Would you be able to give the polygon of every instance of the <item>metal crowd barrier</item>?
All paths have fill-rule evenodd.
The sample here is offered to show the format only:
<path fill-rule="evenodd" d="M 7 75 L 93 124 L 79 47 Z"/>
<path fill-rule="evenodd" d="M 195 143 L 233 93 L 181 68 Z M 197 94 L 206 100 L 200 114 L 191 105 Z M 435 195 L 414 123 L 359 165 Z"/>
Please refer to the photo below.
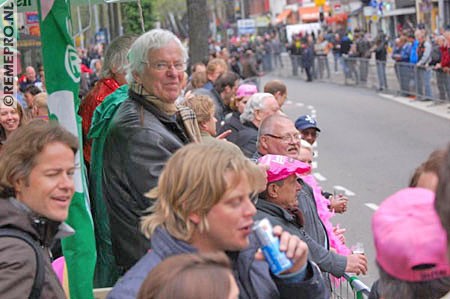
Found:
<path fill-rule="evenodd" d="M 445 103 L 450 103 L 450 73 L 438 70 L 431 66 L 419 66 L 409 63 L 397 62 L 390 60 L 386 62 L 378 61 L 356 57 L 337 57 L 329 53 L 328 56 L 316 56 L 313 64 L 312 71 L 314 80 L 339 84 L 368 88 L 378 90 L 395 95 L 409 97 L 413 100 L 427 100 L 432 101 L 433 105 Z M 306 75 L 301 62 L 301 56 L 294 56 L 284 52 L 281 56 L 283 67 L 275 68 L 272 74 L 281 77 L 297 77 L 305 79 Z M 337 64 L 337 73 L 335 70 L 335 64 Z"/>
<path fill-rule="evenodd" d="M 370 292 L 370 288 L 366 286 L 363 282 L 356 277 L 348 273 L 344 274 L 345 281 L 341 281 L 337 284 L 331 283 L 331 299 L 352 299 L 350 298 L 359 299 L 363 299 L 368 298 Z"/>

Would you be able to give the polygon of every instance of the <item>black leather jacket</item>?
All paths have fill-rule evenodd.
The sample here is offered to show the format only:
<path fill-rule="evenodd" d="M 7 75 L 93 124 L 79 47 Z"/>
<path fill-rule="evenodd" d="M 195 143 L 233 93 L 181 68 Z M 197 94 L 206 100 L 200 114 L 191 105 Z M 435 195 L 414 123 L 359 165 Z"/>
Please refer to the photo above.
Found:
<path fill-rule="evenodd" d="M 243 125 L 243 129 L 239 131 L 238 132 L 235 140 L 235 144 L 241 149 L 245 156 L 251 158 L 256 151 L 256 144 L 258 136 L 258 128 L 251 122 L 244 122 Z"/>
<path fill-rule="evenodd" d="M 103 160 L 103 179 L 102 186 L 104 194 L 104 198 L 108 211 L 110 223 L 113 252 L 117 263 L 123 270 L 127 270 L 136 263 L 138 259 L 144 255 L 150 247 L 150 241 L 140 232 L 139 223 L 143 212 L 150 206 L 152 202 L 143 195 L 157 185 L 158 178 L 166 162 L 174 152 L 189 142 L 181 122 L 164 114 L 153 105 L 132 91 L 129 91 L 129 98 L 122 103 L 112 121 L 112 125 L 105 142 Z"/>

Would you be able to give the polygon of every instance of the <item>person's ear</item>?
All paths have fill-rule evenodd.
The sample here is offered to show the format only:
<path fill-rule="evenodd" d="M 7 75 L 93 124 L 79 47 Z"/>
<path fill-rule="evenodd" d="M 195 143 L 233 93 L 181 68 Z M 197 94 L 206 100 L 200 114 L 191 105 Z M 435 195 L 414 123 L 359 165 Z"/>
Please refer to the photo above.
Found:
<path fill-rule="evenodd" d="M 189 218 L 190 221 L 197 225 L 200 224 L 201 220 L 201 218 L 199 214 L 197 213 L 190 213 L 188 218 Z"/>
<path fill-rule="evenodd" d="M 277 198 L 278 196 L 278 185 L 277 185 L 274 183 L 269 183 L 267 187 L 267 194 L 268 194 L 270 198 Z"/>
<path fill-rule="evenodd" d="M 21 179 L 17 180 L 17 181 L 13 183 L 13 187 L 16 193 L 20 193 L 22 191 L 25 186 L 25 181 L 24 179 Z"/>
<path fill-rule="evenodd" d="M 132 74 L 135 81 L 136 82 L 139 84 L 142 84 L 141 76 L 136 72 L 133 72 Z"/>
<path fill-rule="evenodd" d="M 208 129 L 208 127 L 206 123 L 207 122 L 200 122 L 202 123 L 198 123 L 200 129 L 204 131 Z"/>
<path fill-rule="evenodd" d="M 258 121 L 261 121 L 261 116 L 260 118 L 261 110 L 255 110 L 254 113 L 254 119 Z"/>
<path fill-rule="evenodd" d="M 267 150 L 268 149 L 267 138 L 266 136 L 261 136 L 259 139 L 259 143 L 261 148 L 265 150 Z"/>

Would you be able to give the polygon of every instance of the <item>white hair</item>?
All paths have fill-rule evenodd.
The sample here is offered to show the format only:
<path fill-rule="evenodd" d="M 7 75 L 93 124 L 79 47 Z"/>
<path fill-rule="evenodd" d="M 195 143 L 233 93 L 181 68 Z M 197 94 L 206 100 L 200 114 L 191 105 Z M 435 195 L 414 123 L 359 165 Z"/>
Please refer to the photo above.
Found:
<path fill-rule="evenodd" d="M 127 59 L 127 55 L 131 45 L 136 39 L 136 37 L 131 35 L 124 35 L 114 39 L 109 45 L 105 52 L 101 75 L 103 78 L 112 77 L 114 68 L 117 73 L 123 73 L 128 62 Z"/>
<path fill-rule="evenodd" d="M 171 32 L 166 30 L 160 29 L 154 29 L 147 32 L 142 35 L 132 44 L 130 49 L 128 53 L 128 61 L 129 63 L 126 68 L 127 72 L 126 78 L 128 83 L 134 83 L 135 81 L 133 73 L 142 74 L 144 66 L 147 61 L 149 52 L 151 51 L 160 49 L 166 46 L 171 42 L 175 42 L 179 47 L 182 51 L 182 56 L 183 61 L 186 61 L 188 57 L 187 51 L 178 38 Z"/>
<path fill-rule="evenodd" d="M 269 93 L 256 93 L 251 96 L 246 104 L 246 105 L 242 114 L 241 113 L 240 119 L 242 123 L 247 122 L 252 122 L 255 118 L 254 114 L 256 110 L 262 110 L 265 105 L 265 101 L 267 98 L 271 98 L 275 99 L 273 95 Z"/>

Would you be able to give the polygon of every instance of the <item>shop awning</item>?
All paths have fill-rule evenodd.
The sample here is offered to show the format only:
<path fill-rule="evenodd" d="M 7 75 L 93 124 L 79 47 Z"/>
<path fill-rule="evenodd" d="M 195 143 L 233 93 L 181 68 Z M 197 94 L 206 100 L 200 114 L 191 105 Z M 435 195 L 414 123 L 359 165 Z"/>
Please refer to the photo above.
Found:
<path fill-rule="evenodd" d="M 329 24 L 336 23 L 343 23 L 347 21 L 348 15 L 345 13 L 340 13 L 342 14 L 337 14 L 326 18 L 326 22 Z"/>
<path fill-rule="evenodd" d="M 300 17 L 301 21 L 306 23 L 311 22 L 315 22 L 319 20 L 319 17 L 320 7 L 316 6 L 312 6 L 308 7 L 300 7 L 299 10 Z M 323 6 L 323 12 L 328 12 L 330 11 L 330 7 L 328 5 L 324 5 L 326 6 Z"/>
<path fill-rule="evenodd" d="M 290 15 L 292 11 L 289 9 L 287 9 L 285 10 L 279 14 L 278 15 L 276 18 L 276 24 L 278 24 L 284 22 L 285 19 Z"/>

